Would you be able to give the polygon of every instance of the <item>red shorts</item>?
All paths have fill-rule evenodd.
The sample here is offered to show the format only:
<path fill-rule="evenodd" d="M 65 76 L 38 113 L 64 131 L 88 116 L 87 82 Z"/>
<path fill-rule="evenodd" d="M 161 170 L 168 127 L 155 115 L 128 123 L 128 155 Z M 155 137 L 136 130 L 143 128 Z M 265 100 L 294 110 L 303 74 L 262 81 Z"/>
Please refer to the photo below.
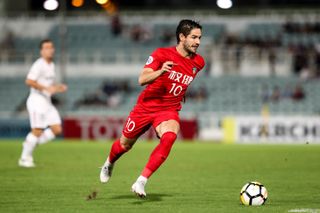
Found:
<path fill-rule="evenodd" d="M 178 111 L 168 111 L 150 112 L 145 110 L 140 107 L 135 107 L 130 113 L 126 121 L 122 132 L 125 137 L 131 139 L 137 138 L 139 137 L 148 130 L 152 125 L 154 129 L 159 125 L 159 124 L 165 121 L 172 120 L 176 120 L 180 124 L 180 120 Z"/>

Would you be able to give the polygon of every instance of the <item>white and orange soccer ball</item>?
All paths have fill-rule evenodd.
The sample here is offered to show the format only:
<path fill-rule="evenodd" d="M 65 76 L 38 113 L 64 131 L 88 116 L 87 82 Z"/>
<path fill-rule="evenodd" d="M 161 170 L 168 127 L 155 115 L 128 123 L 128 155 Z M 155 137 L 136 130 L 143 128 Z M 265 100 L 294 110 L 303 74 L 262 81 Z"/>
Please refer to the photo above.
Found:
<path fill-rule="evenodd" d="M 258 182 L 248 182 L 250 183 L 246 183 L 242 188 L 240 192 L 240 200 L 243 205 L 247 205 L 258 206 L 263 205 L 266 201 L 268 197 L 268 193 L 267 190 L 264 185 Z"/>

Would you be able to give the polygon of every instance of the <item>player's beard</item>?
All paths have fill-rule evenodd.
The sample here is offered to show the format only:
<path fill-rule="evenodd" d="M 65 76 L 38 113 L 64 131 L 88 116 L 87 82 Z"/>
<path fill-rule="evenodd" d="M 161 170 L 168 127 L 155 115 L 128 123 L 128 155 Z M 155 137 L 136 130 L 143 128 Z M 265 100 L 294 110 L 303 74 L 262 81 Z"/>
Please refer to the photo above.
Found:
<path fill-rule="evenodd" d="M 197 48 L 195 48 L 191 45 L 189 45 L 186 41 L 183 45 L 184 50 L 188 53 L 188 55 L 196 54 L 197 50 Z"/>

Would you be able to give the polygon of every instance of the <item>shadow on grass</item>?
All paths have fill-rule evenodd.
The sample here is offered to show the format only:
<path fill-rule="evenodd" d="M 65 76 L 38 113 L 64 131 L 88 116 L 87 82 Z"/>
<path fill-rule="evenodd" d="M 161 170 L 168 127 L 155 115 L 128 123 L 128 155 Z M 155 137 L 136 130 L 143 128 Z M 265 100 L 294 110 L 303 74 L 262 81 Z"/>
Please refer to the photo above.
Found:
<path fill-rule="evenodd" d="M 124 200 L 128 199 L 133 200 L 132 204 L 138 204 L 142 205 L 143 203 L 150 202 L 158 202 L 162 201 L 164 197 L 171 197 L 173 196 L 169 194 L 165 194 L 151 193 L 152 194 L 148 194 L 146 198 L 141 198 L 132 194 L 120 195 L 111 197 L 110 199 L 117 200 Z"/>

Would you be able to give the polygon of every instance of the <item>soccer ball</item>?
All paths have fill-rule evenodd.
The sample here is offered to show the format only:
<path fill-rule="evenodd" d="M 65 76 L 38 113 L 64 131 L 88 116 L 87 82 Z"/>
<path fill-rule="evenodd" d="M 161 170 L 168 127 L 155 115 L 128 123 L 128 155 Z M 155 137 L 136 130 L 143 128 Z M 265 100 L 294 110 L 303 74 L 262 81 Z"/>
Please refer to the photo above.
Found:
<path fill-rule="evenodd" d="M 266 202 L 268 195 L 267 189 L 260 183 L 258 182 L 249 182 L 243 186 L 240 192 L 240 200 L 242 204 L 246 205 L 250 205 L 257 206 L 262 205 Z"/>

